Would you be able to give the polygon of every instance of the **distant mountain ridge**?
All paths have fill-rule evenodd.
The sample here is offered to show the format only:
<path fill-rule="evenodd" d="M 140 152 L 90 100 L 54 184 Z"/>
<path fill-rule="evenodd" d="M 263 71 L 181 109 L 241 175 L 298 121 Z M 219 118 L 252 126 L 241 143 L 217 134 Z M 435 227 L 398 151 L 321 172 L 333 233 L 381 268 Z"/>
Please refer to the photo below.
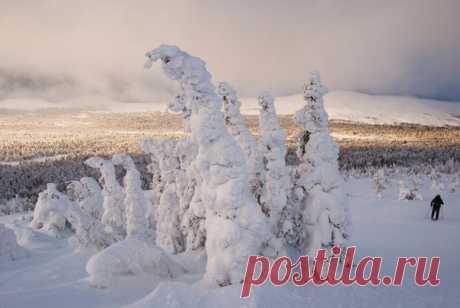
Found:
<path fill-rule="evenodd" d="M 330 119 L 351 122 L 371 124 L 415 124 L 431 126 L 460 126 L 460 102 L 450 102 L 417 98 L 416 97 L 371 95 L 350 91 L 332 91 L 325 96 L 325 106 Z M 83 97 L 63 103 L 49 102 L 45 100 L 24 98 L 8 99 L 0 101 L 0 114 L 16 110 L 30 112 L 36 112 L 44 109 L 61 110 L 69 112 L 72 108 L 76 111 L 101 112 L 114 112 L 118 113 L 129 112 L 166 112 L 167 102 L 147 102 L 141 103 L 113 101 L 104 97 Z M 278 114 L 292 114 L 303 106 L 303 95 L 296 95 L 277 97 L 275 102 Z M 241 98 L 242 106 L 241 110 L 244 115 L 258 115 L 259 107 L 256 98 Z"/>
<path fill-rule="evenodd" d="M 425 125 L 432 126 L 460 126 L 460 102 L 451 102 L 423 99 L 414 97 L 369 95 L 356 92 L 342 91 L 333 91 L 325 96 L 325 107 L 330 119 L 337 120 L 370 124 L 399 124 L 404 123 Z M 276 106 L 279 114 L 292 114 L 302 106 L 303 102 L 303 98 L 301 94 L 289 96 L 279 97 L 276 100 Z M 258 114 L 258 108 L 256 99 L 252 98 L 242 99 L 242 112 L 245 114 Z"/>

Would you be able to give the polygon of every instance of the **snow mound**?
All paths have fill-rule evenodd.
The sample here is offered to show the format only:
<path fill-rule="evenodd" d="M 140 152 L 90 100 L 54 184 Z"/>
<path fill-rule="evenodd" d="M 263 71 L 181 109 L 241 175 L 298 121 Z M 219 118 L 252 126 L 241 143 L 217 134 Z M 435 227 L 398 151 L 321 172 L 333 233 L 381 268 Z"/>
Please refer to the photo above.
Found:
<path fill-rule="evenodd" d="M 141 274 L 154 275 L 167 279 L 176 278 L 186 271 L 177 263 L 169 258 L 169 256 L 160 248 L 152 244 L 136 238 L 130 238 L 125 240 L 115 243 L 92 257 L 88 262 L 86 266 L 86 270 L 90 276 L 90 283 L 93 287 L 104 288 L 109 287 L 112 281 L 114 276 L 133 275 L 143 275 Z"/>
<path fill-rule="evenodd" d="M 237 285 L 220 288 L 207 289 L 198 284 L 193 285 L 177 282 L 165 282 L 158 285 L 156 289 L 139 301 L 123 308 L 148 308 L 157 307 L 182 308 L 191 307 L 210 308 L 257 307 L 307 307 L 305 300 L 296 296 L 292 296 L 292 292 L 289 287 L 283 288 L 276 288 L 268 285 L 256 288 L 249 299 L 240 300 L 241 285 Z"/>
<path fill-rule="evenodd" d="M 0 261 L 14 261 L 28 256 L 27 250 L 22 247 L 18 245 L 16 238 L 15 232 L 13 230 L 6 227 L 2 224 L 0 224 Z"/>

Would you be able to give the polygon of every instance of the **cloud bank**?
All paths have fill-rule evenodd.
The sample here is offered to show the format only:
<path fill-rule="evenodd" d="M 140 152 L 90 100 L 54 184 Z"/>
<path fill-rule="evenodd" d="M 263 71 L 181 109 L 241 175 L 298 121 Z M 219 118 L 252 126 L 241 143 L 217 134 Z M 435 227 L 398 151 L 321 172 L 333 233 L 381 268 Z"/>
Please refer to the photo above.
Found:
<path fill-rule="evenodd" d="M 0 4 L 0 98 L 17 97 L 39 97 L 54 101 L 64 101 L 69 97 L 85 95 L 102 95 L 121 101 L 151 101 L 164 100 L 175 91 L 175 86 L 161 75 L 160 70 L 143 70 L 144 52 L 163 43 L 174 44 L 206 61 L 215 81 L 227 80 L 237 88 L 242 96 L 253 96 L 266 89 L 277 95 L 285 95 L 299 92 L 308 72 L 314 69 L 321 70 L 325 83 L 332 89 L 356 90 L 369 93 L 407 95 L 460 101 L 460 22 L 457 16 L 460 11 L 460 1 L 454 0 L 435 1 L 429 0 L 384 1 L 362 0 L 293 0 L 289 1 L 261 0 L 214 1 L 210 0 L 128 1 L 115 1 L 3 0 Z"/>

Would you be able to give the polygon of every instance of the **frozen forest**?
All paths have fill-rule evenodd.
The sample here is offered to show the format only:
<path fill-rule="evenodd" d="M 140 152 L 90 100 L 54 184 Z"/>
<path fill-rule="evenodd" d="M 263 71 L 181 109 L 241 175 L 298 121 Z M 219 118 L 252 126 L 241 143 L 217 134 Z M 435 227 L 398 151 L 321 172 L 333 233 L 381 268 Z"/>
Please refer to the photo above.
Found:
<path fill-rule="evenodd" d="M 283 256 L 315 255 L 317 249 L 326 249 L 330 258 L 334 247 L 344 248 L 354 243 L 351 203 L 356 201 L 356 185 L 362 185 L 364 177 L 370 179 L 367 190 L 373 202 L 400 201 L 408 206 L 423 201 L 427 194 L 454 193 L 460 191 L 460 177 L 457 160 L 449 159 L 437 166 L 403 167 L 381 162 L 377 156 L 372 164 L 361 162 L 352 155 L 343 157 L 332 135 L 323 97 L 329 92 L 317 71 L 312 72 L 304 83 L 300 109 L 290 117 L 296 128 L 292 143 L 277 111 L 276 99 L 266 91 L 257 96 L 258 119 L 257 135 L 243 115 L 241 101 L 235 88 L 224 80 L 215 85 L 204 61 L 174 46 L 162 45 L 146 53 L 148 70 L 159 62 L 163 74 L 174 83 L 176 91 L 168 104 L 168 112 L 181 119 L 183 138 L 145 138 L 135 147 L 143 154 L 142 158 L 123 152 L 108 156 L 87 156 L 82 164 L 93 176 L 82 176 L 69 181 L 56 178 L 41 191 L 33 205 L 19 195 L 9 199 L 3 209 L 5 215 L 34 209 L 11 223 L 12 228 L 0 223 L 0 262 L 24 262 L 39 249 L 44 256 L 51 238 L 59 241 L 59 250 L 66 242 L 86 272 L 78 284 L 100 292 L 118 292 L 123 285 L 159 284 L 158 288 L 132 307 L 150 307 L 153 303 L 169 301 L 182 307 L 182 302 L 200 292 L 232 292 L 242 284 L 249 255 L 263 255 L 273 259 Z M 359 212 L 355 217 L 363 223 Z"/>
<path fill-rule="evenodd" d="M 202 282 L 211 287 L 222 287 L 242 282 L 247 258 L 251 255 L 265 255 L 275 258 L 293 250 L 301 254 L 312 254 L 319 248 L 345 247 L 350 236 L 348 208 L 343 189 L 343 180 L 338 168 L 338 148 L 330 135 L 323 99 L 326 91 L 318 72 L 313 72 L 304 87 L 304 107 L 295 114 L 295 121 L 301 130 L 298 139 L 297 153 L 299 165 L 287 166 L 287 134 L 280 125 L 272 96 L 268 93 L 261 94 L 258 99 L 260 108 L 259 121 L 260 136 L 256 138 L 247 126 L 240 110 L 241 103 L 235 90 L 225 81 L 215 87 L 204 61 L 181 50 L 175 46 L 163 45 L 147 53 L 146 67 L 150 68 L 154 62 L 160 62 L 164 74 L 179 85 L 180 92 L 172 98 L 169 109 L 183 117 L 183 128 L 188 137 L 179 141 L 172 139 L 146 139 L 139 146 L 151 159 L 148 169 L 151 174 L 149 190 L 144 189 L 139 171 L 132 157 L 122 153 L 109 158 L 91 157 L 84 162 L 100 174 L 99 180 L 89 177 L 72 181 L 63 189 L 59 190 L 56 184 L 49 183 L 46 190 L 40 193 L 29 227 L 47 232 L 58 238 L 68 238 L 76 251 L 89 251 L 92 255 L 86 266 L 92 287 L 108 288 L 117 277 L 128 274 L 137 275 L 155 275 L 173 280 L 187 271 L 171 257 L 177 255 L 193 260 L 198 253 L 206 262 Z M 25 254 L 12 244 L 11 258 Z M 116 175 L 118 168 L 122 170 L 122 178 Z"/>

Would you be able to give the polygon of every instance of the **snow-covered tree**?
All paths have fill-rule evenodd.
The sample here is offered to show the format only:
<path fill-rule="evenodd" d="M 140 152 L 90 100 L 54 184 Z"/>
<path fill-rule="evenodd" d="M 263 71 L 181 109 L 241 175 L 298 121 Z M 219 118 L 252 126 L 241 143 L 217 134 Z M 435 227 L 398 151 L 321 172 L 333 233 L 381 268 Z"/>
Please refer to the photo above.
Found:
<path fill-rule="evenodd" d="M 459 173 L 455 173 L 452 177 L 452 181 L 451 179 L 449 187 L 449 192 L 453 193 L 457 191 L 460 187 L 460 175 Z"/>
<path fill-rule="evenodd" d="M 141 150 L 146 154 L 150 154 L 150 164 L 146 167 L 152 176 L 152 182 L 150 183 L 150 187 L 152 194 L 151 198 L 152 206 L 151 213 L 153 221 L 154 217 L 155 208 L 160 204 L 160 198 L 163 191 L 164 185 L 162 181 L 161 176 L 160 159 L 155 155 L 156 151 L 155 149 L 156 145 L 155 141 L 151 139 L 143 139 L 140 144 Z"/>
<path fill-rule="evenodd" d="M 262 188 L 261 180 L 262 166 L 262 161 L 258 149 L 256 140 L 246 125 L 244 118 L 240 111 L 241 104 L 234 89 L 226 82 L 220 82 L 218 86 L 217 91 L 223 102 L 224 112 L 224 122 L 230 133 L 234 137 L 238 144 L 242 149 L 246 157 L 248 169 L 249 182 L 251 186 L 251 189 L 257 198 L 260 197 Z"/>
<path fill-rule="evenodd" d="M 176 180 L 180 167 L 180 162 L 175 152 L 176 145 L 177 141 L 170 139 L 164 140 L 155 140 L 145 141 L 144 145 L 150 152 L 154 154 L 158 161 L 158 165 L 161 173 L 161 179 L 162 191 L 159 199 L 159 203 L 155 210 L 156 232 L 156 244 L 171 254 L 181 252 L 185 249 L 183 235 L 181 231 L 181 217 L 183 214 L 180 205 L 180 201 L 178 188 L 176 184 Z"/>
<path fill-rule="evenodd" d="M 76 249 L 100 249 L 109 246 L 114 240 L 110 235 L 105 232 L 104 227 L 101 222 L 89 214 L 85 213 L 76 202 L 72 202 L 66 195 L 58 191 L 55 183 L 49 183 L 46 190 L 40 193 L 33 215 L 33 218 L 30 224 L 31 227 L 53 232 L 56 236 L 61 236 L 68 222 L 75 233 L 71 240 Z"/>
<path fill-rule="evenodd" d="M 204 280 L 212 284 L 216 284 L 221 286 L 241 282 L 247 257 L 258 252 L 264 241 L 264 237 L 267 233 L 265 220 L 249 190 L 248 176 L 245 155 L 239 146 L 226 129 L 221 111 L 221 100 L 217 95 L 211 81 L 211 77 L 202 60 L 191 56 L 174 46 L 163 45 L 147 53 L 148 60 L 145 66 L 150 67 L 152 62 L 161 60 L 163 69 L 168 77 L 179 82 L 184 92 L 186 103 L 191 110 L 190 123 L 192 141 L 198 144 L 198 154 L 194 163 L 201 177 L 200 194 L 206 217 L 206 239 L 207 267 Z"/>
<path fill-rule="evenodd" d="M 150 236 L 148 228 L 149 224 L 147 215 L 148 211 L 148 202 L 142 189 L 142 185 L 140 172 L 137 169 L 131 157 L 125 154 L 117 154 L 112 157 L 113 164 L 120 165 L 126 170 L 126 174 L 123 180 L 125 196 L 124 203 L 126 207 L 126 223 L 127 237 L 135 237 L 145 239 Z"/>
<path fill-rule="evenodd" d="M 67 202 L 71 200 L 65 200 L 65 206 L 63 214 L 71 225 L 73 230 L 75 231 L 75 235 L 69 240 L 76 250 L 98 251 L 111 245 L 115 240 L 112 235 L 106 232 L 103 224 L 92 216 L 86 213 L 74 202 Z"/>
<path fill-rule="evenodd" d="M 348 234 L 349 219 L 347 214 L 346 197 L 342 190 L 343 180 L 339 172 L 338 163 L 338 147 L 330 135 L 328 125 L 328 116 L 324 108 L 323 96 L 327 91 L 321 82 L 319 73 L 313 72 L 309 81 L 304 88 L 304 94 L 305 106 L 295 114 L 295 122 L 303 127 L 303 131 L 299 137 L 299 146 L 297 152 L 300 160 L 300 164 L 295 172 L 293 193 L 295 202 L 300 202 L 301 215 L 305 227 L 300 238 L 299 248 L 308 250 L 313 253 L 318 248 L 344 245 Z M 295 225 L 291 221 L 290 225 Z"/>
<path fill-rule="evenodd" d="M 399 184 L 399 200 L 424 200 L 418 190 L 418 185 L 417 181 L 413 178 L 411 181 L 411 186 L 409 187 L 404 179 L 400 179 Z"/>
<path fill-rule="evenodd" d="M 260 151 L 262 156 L 264 181 L 263 193 L 261 197 L 261 203 L 264 211 L 269 217 L 272 232 L 278 236 L 280 232 L 282 211 L 286 208 L 287 201 L 287 195 L 290 188 L 289 176 L 285 158 L 287 150 L 286 143 L 287 134 L 280 126 L 274 104 L 274 99 L 269 93 L 264 93 L 258 97 L 259 106 L 261 106 L 259 118 L 260 132 Z"/>
<path fill-rule="evenodd" d="M 58 191 L 56 184 L 52 183 L 47 184 L 47 189 L 39 194 L 33 214 L 33 218 L 30 224 L 31 228 L 40 229 L 51 232 L 57 236 L 61 236 L 66 226 L 66 219 L 64 214 L 66 210 L 66 206 L 70 201 L 67 197 Z"/>
<path fill-rule="evenodd" d="M 410 197 L 410 191 L 407 186 L 405 181 L 403 180 L 405 179 L 400 179 L 399 182 L 399 200 L 412 200 L 408 198 Z"/>
<path fill-rule="evenodd" d="M 205 237 L 205 216 L 204 212 L 199 210 L 202 208 L 199 193 L 199 185 L 200 181 L 199 172 L 191 165 L 195 159 L 197 154 L 197 145 L 190 139 L 186 139 L 178 142 L 175 149 L 177 158 L 178 158 L 180 167 L 176 173 L 176 185 L 178 193 L 180 208 L 181 231 L 184 237 L 185 250 L 195 250 L 204 247 Z"/>
<path fill-rule="evenodd" d="M 374 187 L 377 198 L 380 199 L 382 198 L 382 194 L 383 192 L 386 188 L 386 178 L 384 169 L 380 169 L 374 174 L 373 179 Z"/>
<path fill-rule="evenodd" d="M 106 160 L 99 157 L 93 157 L 86 160 L 85 164 L 100 171 L 101 175 L 100 181 L 103 187 L 103 191 L 102 191 L 104 198 L 103 205 L 104 211 L 102 217 L 102 222 L 117 241 L 123 239 L 126 235 L 126 224 L 124 200 L 125 196 L 123 190 L 116 177 L 114 165 L 111 160 Z"/>
<path fill-rule="evenodd" d="M 97 181 L 93 178 L 89 177 L 84 177 L 77 181 L 72 181 L 67 187 L 67 192 L 73 196 L 73 200 L 78 203 L 78 204 L 84 213 L 91 216 L 97 220 L 101 220 L 104 211 L 103 206 L 104 197 L 103 197 L 101 188 Z"/>
<path fill-rule="evenodd" d="M 9 261 L 14 261 L 28 256 L 29 255 L 26 249 L 19 245 L 16 238 L 15 232 L 11 229 L 7 228 L 4 224 L 0 224 L 0 261 L 6 260 Z"/>
<path fill-rule="evenodd" d="M 436 194 L 439 194 L 446 189 L 442 181 L 440 174 L 433 169 L 431 169 L 431 173 L 430 173 L 429 177 L 431 181 L 431 191 Z"/>

